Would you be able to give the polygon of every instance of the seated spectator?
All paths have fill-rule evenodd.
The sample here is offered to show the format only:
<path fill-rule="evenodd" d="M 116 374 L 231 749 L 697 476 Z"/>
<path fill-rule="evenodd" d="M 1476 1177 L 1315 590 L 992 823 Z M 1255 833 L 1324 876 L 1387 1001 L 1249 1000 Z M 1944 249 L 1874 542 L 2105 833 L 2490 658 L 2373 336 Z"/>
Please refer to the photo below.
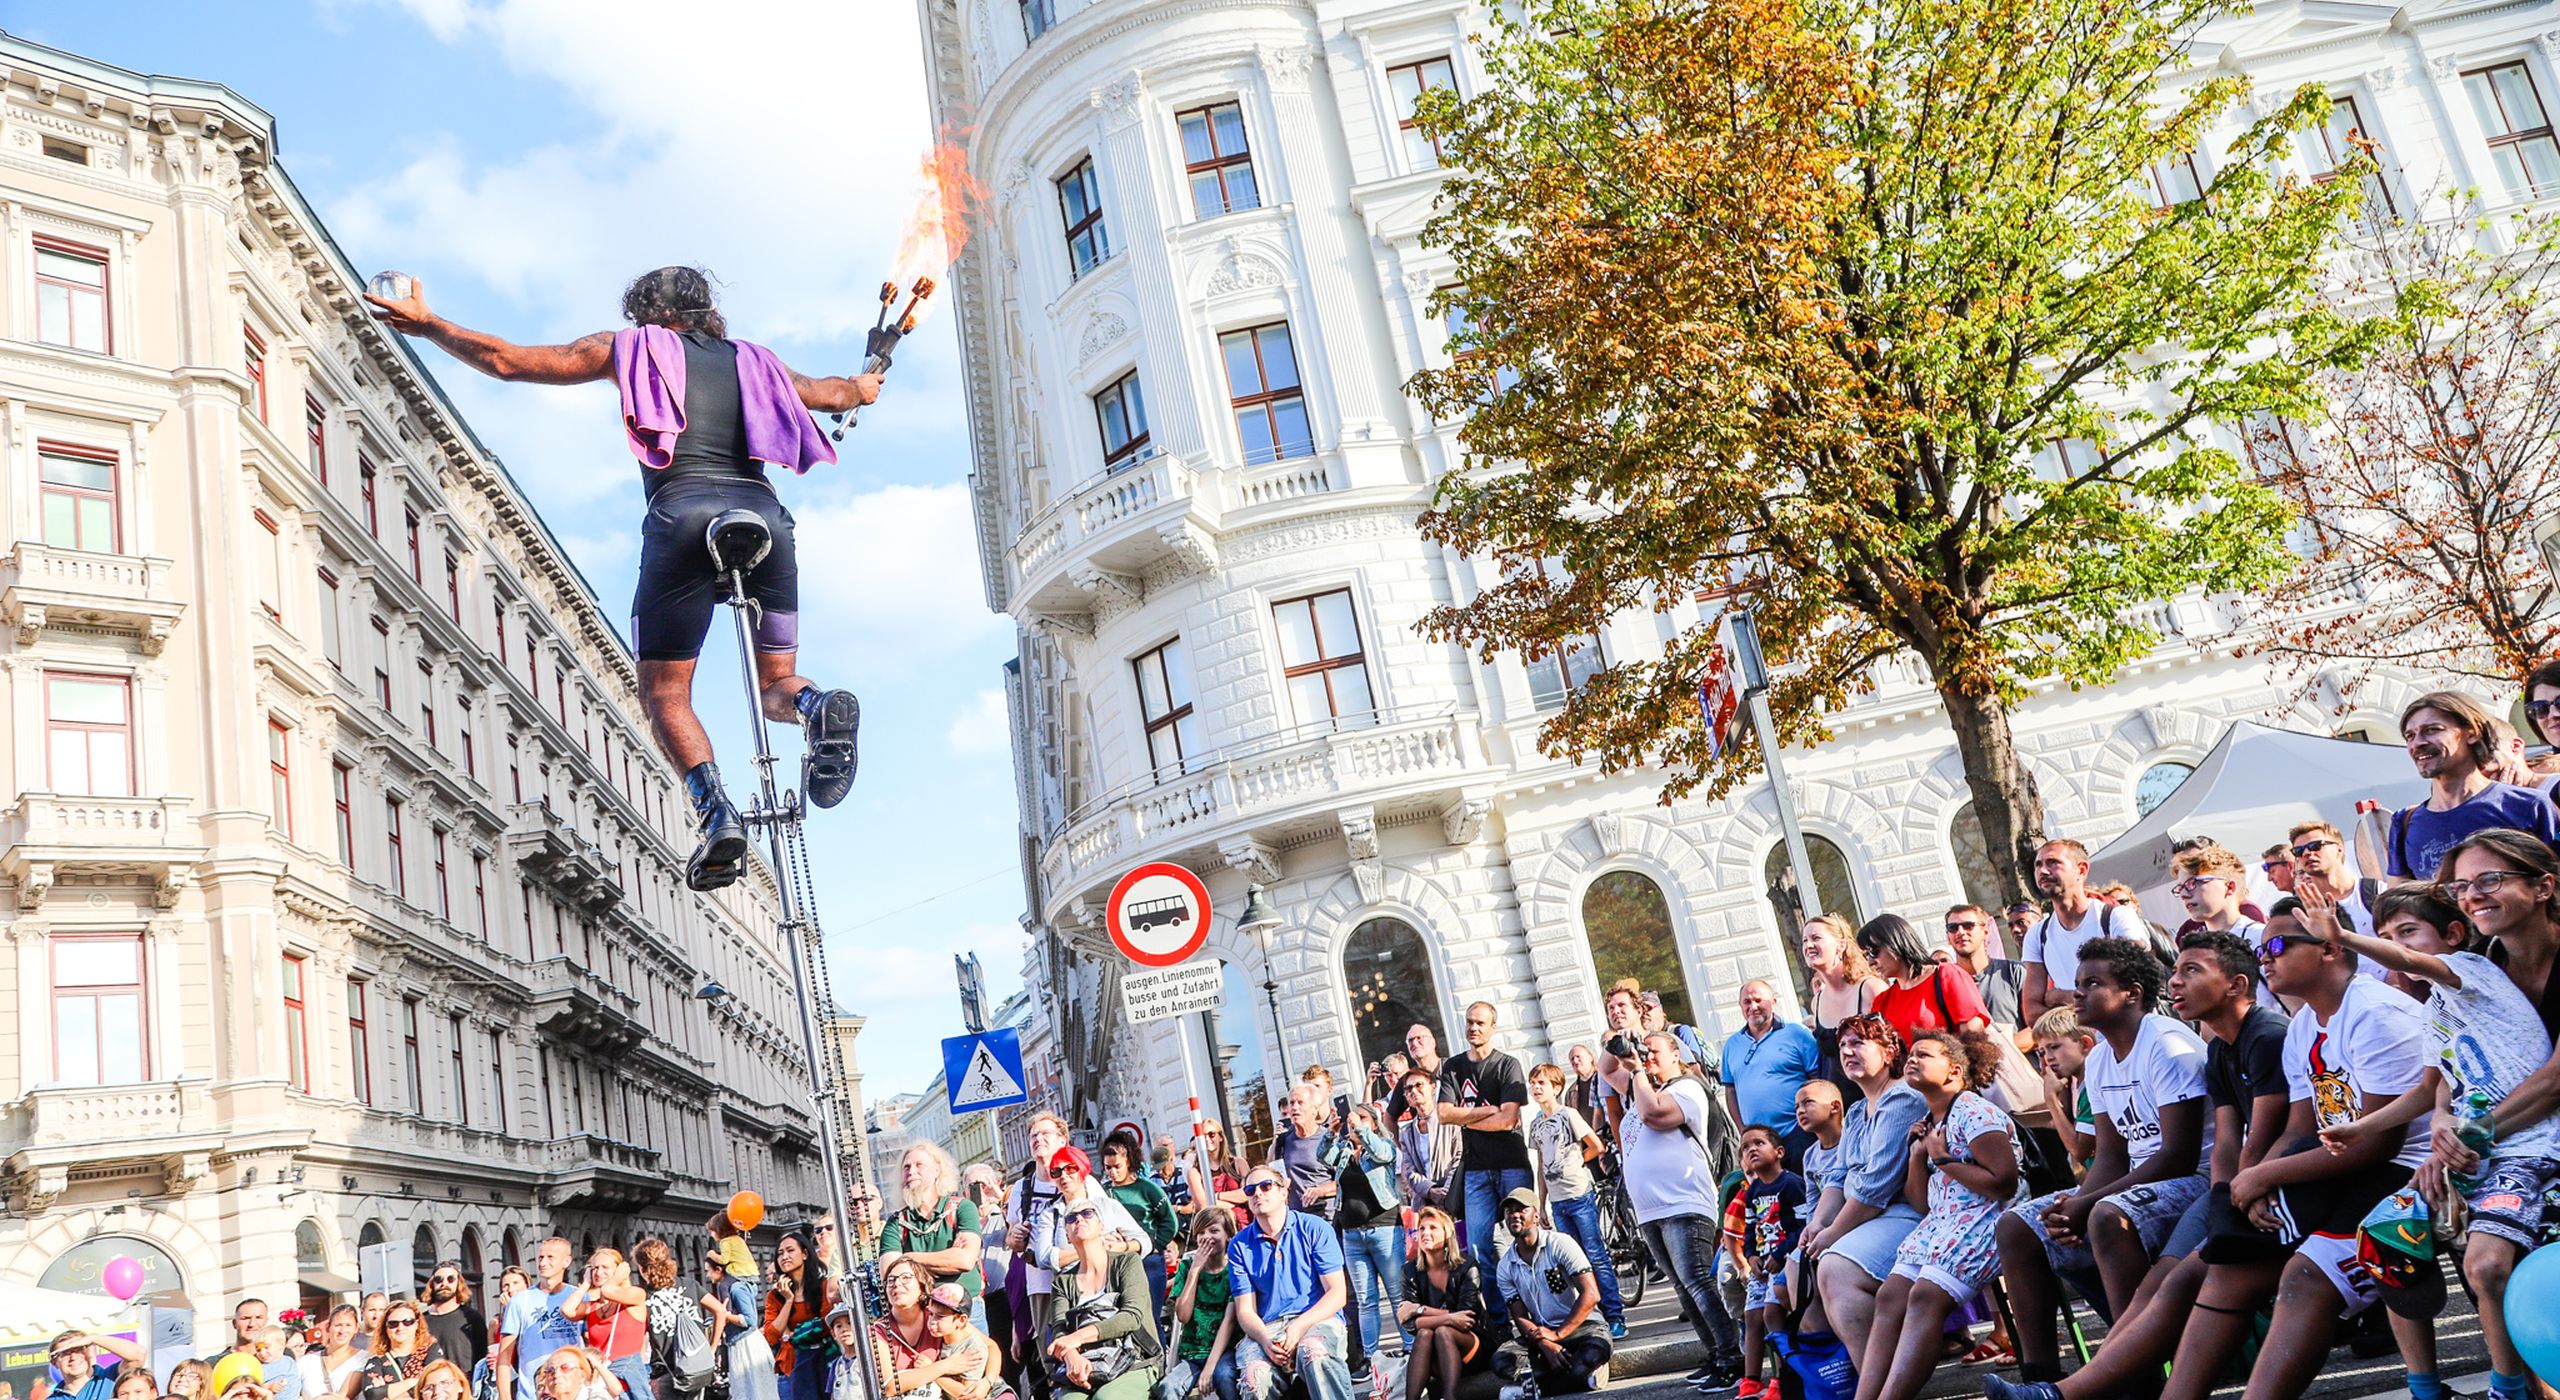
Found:
<path fill-rule="evenodd" d="M 1826 1079 L 1815 1079 L 1798 1092 L 1797 1123 L 1814 1142 L 1804 1152 L 1803 1176 L 1808 1198 L 1797 1243 L 1835 1216 L 1842 1200 L 1843 1169 L 1841 1155 L 1846 1108 L 1841 1092 Z M 1789 1297 L 1794 1300 L 1804 1300 L 1813 1285 L 1802 1271 L 1800 1248 L 1789 1256 Z"/>
<path fill-rule="evenodd" d="M 613 1394 L 608 1372 L 601 1360 L 585 1347 L 573 1344 L 560 1347 L 544 1357 L 535 1368 L 536 1392 L 540 1400 L 612 1400 Z"/>
<path fill-rule="evenodd" d="M 98 1352 L 106 1352 L 118 1362 L 144 1362 L 144 1353 L 138 1345 L 121 1337 L 75 1330 L 61 1333 L 53 1338 L 49 1350 L 50 1365 L 62 1378 L 47 1393 L 31 1388 L 31 1400 L 39 1400 L 48 1393 L 57 1400 L 111 1400 L 118 1366 L 99 1367 Z M 242 1357 L 243 1373 L 255 1379 L 262 1373 L 254 1358 Z"/>
<path fill-rule="evenodd" d="M 1238 1400 L 1235 1345 L 1237 1334 L 1230 1307 L 1231 1281 L 1227 1249 L 1235 1233 L 1231 1214 L 1215 1210 L 1196 1215 L 1190 1235 L 1191 1249 L 1179 1265 L 1171 1286 L 1176 1343 L 1164 1377 L 1157 1386 L 1157 1400 L 1203 1400 L 1214 1391 L 1219 1400 Z"/>
<path fill-rule="evenodd" d="M 1138 1138 L 1124 1131 L 1107 1137 L 1102 1148 L 1103 1188 L 1137 1223 L 1152 1246 L 1141 1259 L 1150 1285 L 1152 1316 L 1162 1316 L 1165 1282 L 1164 1251 L 1177 1240 L 1180 1227 L 1165 1189 L 1140 1171 Z"/>
<path fill-rule="evenodd" d="M 2043 1013 L 2032 1026 L 2039 1066 L 2044 1074 L 2049 1118 L 2068 1149 L 2074 1172 L 2085 1173 L 2094 1156 L 2096 1143 L 2094 1125 L 2085 1082 L 2086 1056 L 2096 1037 L 2080 1026 L 2077 1012 L 2068 1006 Z"/>
<path fill-rule="evenodd" d="M 1463 1376 L 1489 1367 L 1493 1356 L 1487 1344 L 1482 1294 L 1473 1260 L 1462 1250 L 1457 1229 L 1449 1213 L 1437 1206 L 1425 1206 L 1417 1212 L 1417 1249 L 1399 1319 L 1415 1338 L 1406 1376 L 1405 1400 L 1421 1400 L 1427 1392 L 1443 1400 L 1456 1400 Z"/>
<path fill-rule="evenodd" d="M 1497 1348 L 1493 1370 L 1506 1383 L 1501 1400 L 1521 1400 L 1543 1394 L 1573 1393 L 1591 1389 L 1595 1373 L 1608 1362 L 1613 1346 L 1598 1316 L 1599 1291 L 1588 1260 L 1570 1237 L 1542 1226 L 1536 1192 L 1525 1188 L 1511 1191 L 1501 1200 L 1502 1222 L 1511 1242 L 1501 1255 L 1502 1293 L 1508 1300 L 1513 1336 Z"/>
<path fill-rule="evenodd" d="M 2067 1281 L 2110 1317 L 2121 1315 L 2187 1206 L 2205 1191 L 2212 1131 L 2207 1117 L 2204 1044 L 2185 1024 L 2152 1012 L 2166 972 L 2143 943 L 2101 936 L 2078 950 L 2079 1025 L 2096 1036 L 2084 1069 L 2097 1140 L 2095 1158 L 2077 1188 L 2031 1199 L 2000 1216 L 1997 1228 L 2002 1271 L 2017 1321 L 2022 1374 L 2039 1381 L 2059 1378 L 2056 1332 L 2060 1282 Z"/>
<path fill-rule="evenodd" d="M 1097 1397 L 1101 1400 L 1143 1400 L 1151 1394 L 1163 1368 L 1161 1343 L 1145 1310 L 1148 1293 L 1138 1253 L 1107 1236 L 1102 1216 L 1109 1199 L 1097 1192 L 1065 1205 L 1062 1221 L 1068 1247 L 1052 1280 L 1049 1322 L 1051 1341 L 1047 1350 L 1053 1394 L 1060 1397 Z"/>
<path fill-rule="evenodd" d="M 1752 1124 L 1741 1132 L 1741 1167 L 1746 1181 L 1735 1202 L 1741 1209 L 1742 1227 L 1732 1256 L 1746 1283 L 1743 1304 L 1743 1393 L 1756 1394 L 1760 1389 L 1764 1349 L 1768 1333 L 1787 1330 L 1786 1261 L 1799 1241 L 1808 1191 L 1803 1176 L 1785 1169 L 1783 1139 L 1768 1125 Z"/>
<path fill-rule="evenodd" d="M 1857 943 L 1889 983 L 1874 999 L 1873 1011 L 1890 1023 L 1906 1045 L 1921 1029 L 1988 1029 L 1988 1011 L 1969 973 L 1959 967 L 1934 961 L 1928 944 L 1908 921 L 1887 913 L 1869 921 L 1858 932 Z"/>
<path fill-rule="evenodd" d="M 1942 1357 L 1945 1322 L 1989 1282 L 2001 1264 L 1992 1222 L 2020 1193 L 2019 1146 L 2008 1115 L 1982 1094 L 2001 1064 L 1998 1046 L 1982 1032 L 1923 1031 L 1909 1048 L 1906 1080 L 1929 1104 L 1924 1132 L 1909 1145 L 1906 1192 L 1927 1194 L 1926 1218 L 1899 1244 L 1890 1276 L 1878 1294 L 1875 1319 L 1860 1366 L 1859 1400 L 1916 1400 Z M 2083 972 L 2092 966 L 2084 951 Z"/>
<path fill-rule="evenodd" d="M 1334 1232 L 1317 1217 L 1288 1210 L 1286 1177 L 1278 1167 L 1266 1164 L 1253 1168 L 1244 1184 L 1252 1205 L 1252 1220 L 1228 1247 L 1232 1308 L 1243 1339 L 1237 1344 L 1240 1392 L 1249 1400 L 1276 1400 L 1293 1380 L 1305 1387 L 1308 1400 L 1348 1400 L 1351 1392 L 1342 1312 L 1349 1297 L 1343 1258 Z"/>
<path fill-rule="evenodd" d="M 1847 1109 L 1840 1151 L 1843 1199 L 1828 1222 L 1807 1236 L 1802 1252 L 1815 1262 L 1815 1282 L 1827 1321 L 1853 1357 L 1864 1355 L 1879 1291 L 1891 1273 L 1900 1243 L 1922 1220 L 1917 1196 L 1909 1192 L 1908 1153 L 1912 1130 L 1928 1113 L 1927 1101 L 1902 1078 L 1903 1041 L 1883 1017 L 1871 1013 L 1851 1018 L 1841 1026 L 1842 1066 L 1861 1094 Z"/>
<path fill-rule="evenodd" d="M 180 1363 L 170 1374 L 162 1394 L 177 1400 L 215 1400 L 215 1393 L 212 1388 L 212 1367 L 202 1360 L 190 1359 Z"/>
<path fill-rule="evenodd" d="M 1601 1291 L 1603 1316 L 1613 1339 L 1624 1336 L 1623 1303 L 1614 1267 L 1601 1236 L 1596 1183 L 1591 1168 L 1604 1151 L 1597 1132 L 1563 1101 L 1566 1080 L 1562 1070 L 1551 1063 L 1540 1063 L 1529 1072 L 1531 1100 L 1537 1114 L 1528 1132 L 1542 1203 L 1557 1227 L 1572 1237 L 1593 1266 Z"/>
<path fill-rule="evenodd" d="M 1069 1212 L 1089 1202 L 1098 1208 L 1108 1249 L 1144 1256 L 1152 1246 L 1150 1238 L 1128 1211 L 1095 1181 L 1089 1156 L 1071 1144 L 1059 1148 L 1050 1158 L 1047 1172 L 1058 1193 L 1045 1210 L 1043 1225 L 1033 1232 L 1033 1246 L 1045 1268 L 1061 1268 L 1077 1253 L 1065 1229 Z"/>
<path fill-rule="evenodd" d="M 937 1343 L 940 1362 L 947 1372 L 935 1383 L 948 1400 L 1003 1400 L 1013 1393 L 1002 1377 L 998 1349 L 970 1321 L 970 1299 L 957 1284 L 938 1284 L 927 1298 L 927 1325 Z M 858 1399 L 859 1390 L 850 1393 Z"/>
<path fill-rule="evenodd" d="M 2419 775 L 2431 782 L 2429 798 L 2395 812 L 2388 823 L 2384 857 L 2387 875 L 2395 879 L 2421 878 L 2438 871 L 2456 844 L 2476 832 L 2497 829 L 2520 829 L 2549 846 L 2560 846 L 2560 814 L 2539 792 L 2492 780 L 2488 770 L 2503 760 L 2494 745 L 2494 716 L 2478 699 L 2458 691 L 2436 691 L 2421 696 L 2403 709 L 2400 730 Z"/>
<path fill-rule="evenodd" d="M 980 1267 L 983 1244 L 976 1202 L 958 1192 L 958 1168 L 950 1153 L 933 1142 L 912 1143 L 901 1156 L 902 1209 L 884 1221 L 880 1235 L 881 1262 L 912 1255 L 929 1273 L 932 1285 L 951 1281 L 975 1298 L 983 1284 Z"/>
<path fill-rule="evenodd" d="M 430 1363 L 420 1374 L 415 1394 L 418 1400 L 463 1400 L 469 1387 L 465 1371 L 450 1358 Z"/>
<path fill-rule="evenodd" d="M 927 1296 L 936 1285 L 930 1271 L 911 1255 L 892 1260 L 881 1267 L 881 1313 L 870 1326 L 877 1367 L 883 1386 L 892 1397 L 932 1389 L 954 1371 L 942 1363 L 939 1342 L 927 1315 Z M 848 1309 L 839 1305 L 835 1312 L 849 1314 Z"/>
<path fill-rule="evenodd" d="M 2244 902 L 2246 891 L 2245 870 L 2238 856 L 2223 846 L 2207 843 L 2180 851 L 2172 861 L 2173 891 L 2190 915 L 2179 936 L 2204 931 L 2233 933 L 2254 948 L 2265 930 L 2261 921 L 2247 913 Z"/>

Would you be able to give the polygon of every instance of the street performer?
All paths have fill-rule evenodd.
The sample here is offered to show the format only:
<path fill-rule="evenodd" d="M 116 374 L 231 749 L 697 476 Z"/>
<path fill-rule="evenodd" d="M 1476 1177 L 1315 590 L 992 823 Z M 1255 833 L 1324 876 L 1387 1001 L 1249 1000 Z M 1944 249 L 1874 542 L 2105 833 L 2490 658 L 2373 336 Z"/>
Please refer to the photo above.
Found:
<path fill-rule="evenodd" d="M 882 376 L 810 378 L 793 371 L 764 346 L 730 338 L 704 270 L 670 265 L 631 281 L 621 302 L 628 329 L 597 332 L 565 345 L 520 346 L 431 313 L 414 279 L 401 300 L 366 295 L 387 326 L 438 344 L 464 364 L 501 380 L 566 386 L 609 379 L 618 385 L 627 440 L 639 463 L 647 505 L 631 629 L 641 695 L 660 749 L 681 772 L 700 827 L 700 843 L 687 865 L 687 884 L 700 892 L 726 887 L 742 875 L 750 846 L 745 822 L 723 790 L 709 738 L 690 701 L 694 673 L 721 590 L 704 537 L 707 524 L 724 511 L 744 506 L 765 520 L 773 546 L 744 580 L 758 610 L 754 631 L 762 709 L 767 718 L 804 726 L 803 792 L 814 807 L 833 807 L 844 798 L 856 775 L 859 704 L 850 690 L 824 690 L 796 672 L 798 605 L 793 523 L 766 476 L 768 463 L 800 473 L 837 457 L 809 412 L 843 412 L 875 401 Z"/>

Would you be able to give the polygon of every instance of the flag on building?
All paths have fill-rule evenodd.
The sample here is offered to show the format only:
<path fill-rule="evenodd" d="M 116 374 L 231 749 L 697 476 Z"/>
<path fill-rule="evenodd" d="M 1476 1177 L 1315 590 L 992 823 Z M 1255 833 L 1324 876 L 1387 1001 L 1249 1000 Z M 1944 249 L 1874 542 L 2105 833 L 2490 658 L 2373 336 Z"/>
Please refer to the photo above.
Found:
<path fill-rule="evenodd" d="M 1718 759 L 1738 740 L 1737 726 L 1740 710 L 1741 688 L 1729 643 L 1728 623 L 1719 618 L 1709 664 L 1697 687 L 1697 697 L 1703 717 L 1711 758 Z"/>

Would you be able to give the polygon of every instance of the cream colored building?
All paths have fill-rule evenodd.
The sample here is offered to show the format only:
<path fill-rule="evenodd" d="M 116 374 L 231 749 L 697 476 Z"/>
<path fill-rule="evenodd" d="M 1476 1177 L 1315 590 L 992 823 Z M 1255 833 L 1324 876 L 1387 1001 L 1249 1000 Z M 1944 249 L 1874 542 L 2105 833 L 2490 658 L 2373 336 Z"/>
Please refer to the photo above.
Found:
<path fill-rule="evenodd" d="M 0 898 L 11 955 L 0 960 L 1 1279 L 60 1281 L 112 1250 L 145 1258 L 154 1290 L 185 1299 L 206 1342 L 234 1299 L 345 1285 L 364 1243 L 462 1259 L 484 1280 L 556 1228 L 581 1246 L 670 1231 L 687 1252 L 733 1189 L 754 1188 L 788 1221 L 824 1194 L 770 885 L 696 897 L 681 882 L 690 840 L 679 785 L 648 742 L 627 650 L 560 545 L 402 344 L 360 310 L 359 279 L 277 163 L 269 115 L 219 84 L 145 76 L 0 36 L 0 443 L 5 443 L 0 658 Z M 693 994 L 707 976 L 729 990 L 710 1004 Z"/>

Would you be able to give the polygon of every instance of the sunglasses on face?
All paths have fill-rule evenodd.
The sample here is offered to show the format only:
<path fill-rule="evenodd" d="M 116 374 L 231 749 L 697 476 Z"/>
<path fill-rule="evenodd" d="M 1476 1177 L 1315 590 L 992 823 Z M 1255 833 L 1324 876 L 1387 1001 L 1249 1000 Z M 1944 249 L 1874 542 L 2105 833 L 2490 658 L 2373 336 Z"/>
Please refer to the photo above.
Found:
<path fill-rule="evenodd" d="M 417 1325 L 417 1319 L 410 1317 L 388 1319 L 385 1324 L 386 1328 L 394 1330 L 412 1328 Z"/>
<path fill-rule="evenodd" d="M 2258 951 L 2261 963 L 2273 961 L 2295 946 L 2325 946 L 2331 941 L 2317 936 L 2302 934 L 2278 934 L 2268 936 Z"/>
<path fill-rule="evenodd" d="M 2442 888 L 2446 895 L 2458 903 L 2473 892 L 2492 896 L 2511 879 L 2534 879 L 2530 872 L 2506 870 L 2485 871 L 2468 879 L 2459 879 L 2445 882 Z"/>
<path fill-rule="evenodd" d="M 1098 1218 L 1099 1212 L 1097 1207 L 1084 1207 L 1068 1211 L 1064 1218 L 1070 1224 L 1080 1223 L 1085 1220 Z"/>
<path fill-rule="evenodd" d="M 435 1276 L 430 1280 L 431 1284 L 438 1283 L 451 1283 L 458 1282 L 458 1276 L 450 1274 L 440 1274 Z"/>
<path fill-rule="evenodd" d="M 2552 700 L 2529 700 L 2525 702 L 2525 708 L 2529 716 L 2537 721 L 2551 717 L 2555 713 L 2560 713 L 2560 699 Z"/>
<path fill-rule="evenodd" d="M 2314 839 L 2302 843 L 2293 845 L 2289 848 L 2294 856 L 2298 858 L 2307 857 L 2324 848 L 2339 843 L 2326 839 Z"/>
<path fill-rule="evenodd" d="M 1962 922 L 1950 922 L 1945 925 L 1945 931 L 1951 934 L 1958 932 L 1976 929 L 1981 926 L 1975 921 L 1964 921 Z"/>
<path fill-rule="evenodd" d="M 1257 1195 L 1265 1191 L 1278 1189 L 1281 1183 L 1267 1178 L 1245 1183 L 1244 1189 L 1248 1195 Z"/>
<path fill-rule="evenodd" d="M 2293 862 L 2289 860 L 2262 862 L 2262 871 L 2272 873 L 2278 870 L 2292 868 Z"/>

